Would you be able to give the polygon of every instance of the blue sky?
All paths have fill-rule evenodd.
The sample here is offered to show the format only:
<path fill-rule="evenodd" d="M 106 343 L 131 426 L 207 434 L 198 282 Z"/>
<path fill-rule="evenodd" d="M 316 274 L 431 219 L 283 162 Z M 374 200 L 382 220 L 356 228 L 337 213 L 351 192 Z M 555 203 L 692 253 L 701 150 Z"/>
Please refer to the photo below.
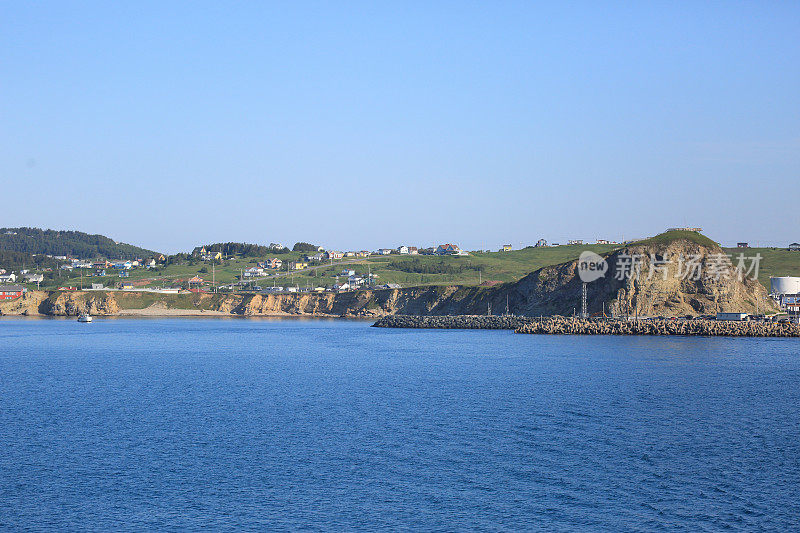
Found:
<path fill-rule="evenodd" d="M 4 2 L 0 10 L 0 184 L 23 197 L 19 203 L 4 201 L 0 225 L 80 229 L 171 253 L 214 241 L 280 242 L 311 241 L 335 248 L 370 248 L 455 242 L 468 249 L 530 244 L 543 237 L 551 241 L 648 236 L 674 225 L 700 225 L 715 240 L 783 245 L 800 239 L 800 30 L 799 2 L 662 2 L 649 3 L 552 2 L 285 2 L 126 2 Z"/>

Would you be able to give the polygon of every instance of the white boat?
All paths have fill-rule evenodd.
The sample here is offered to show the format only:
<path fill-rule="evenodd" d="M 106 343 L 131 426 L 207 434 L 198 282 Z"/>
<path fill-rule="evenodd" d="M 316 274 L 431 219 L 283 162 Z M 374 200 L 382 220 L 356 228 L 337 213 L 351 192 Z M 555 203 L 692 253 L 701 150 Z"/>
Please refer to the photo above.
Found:
<path fill-rule="evenodd" d="M 78 318 L 78 322 L 84 322 L 89 323 L 87 322 L 92 322 L 92 316 L 88 314 L 81 314 Z"/>

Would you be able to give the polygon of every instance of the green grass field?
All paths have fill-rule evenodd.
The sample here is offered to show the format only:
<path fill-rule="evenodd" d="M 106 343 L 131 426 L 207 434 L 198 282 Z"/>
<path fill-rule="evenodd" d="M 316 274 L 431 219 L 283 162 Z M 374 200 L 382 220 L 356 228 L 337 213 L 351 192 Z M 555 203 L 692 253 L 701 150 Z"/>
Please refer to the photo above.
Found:
<path fill-rule="evenodd" d="M 784 248 L 750 248 L 746 249 L 730 248 L 724 248 L 725 252 L 731 255 L 734 265 L 736 265 L 738 260 L 739 254 L 744 254 L 745 258 L 750 258 L 759 253 L 762 257 L 758 274 L 758 279 L 768 290 L 770 287 L 770 276 L 800 276 L 800 252 L 791 252 Z M 745 264 L 749 267 L 751 262 L 748 259 Z"/>

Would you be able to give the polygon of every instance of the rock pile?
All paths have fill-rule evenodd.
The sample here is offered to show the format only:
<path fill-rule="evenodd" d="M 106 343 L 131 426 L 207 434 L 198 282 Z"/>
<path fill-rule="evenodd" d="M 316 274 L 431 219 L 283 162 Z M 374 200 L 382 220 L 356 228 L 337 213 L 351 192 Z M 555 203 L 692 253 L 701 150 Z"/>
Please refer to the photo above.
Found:
<path fill-rule="evenodd" d="M 516 329 L 516 333 L 539 334 L 611 335 L 664 335 L 766 337 L 800 337 L 800 325 L 787 323 L 718 321 L 710 320 L 586 320 L 558 317 L 551 317 L 531 321 Z"/>
<path fill-rule="evenodd" d="M 444 316 L 391 315 L 379 319 L 372 327 L 431 329 L 513 329 L 516 333 L 570 335 L 657 335 L 763 337 L 800 337 L 800 325 L 787 323 L 719 321 L 709 320 L 651 320 L 583 319 L 557 316 L 541 318 L 510 316 L 455 315 Z"/>
<path fill-rule="evenodd" d="M 533 319 L 523 317 L 509 316 L 463 315 L 435 316 L 401 315 L 391 315 L 379 319 L 372 327 L 403 328 L 432 329 L 504 329 L 515 330 L 525 325 Z"/>

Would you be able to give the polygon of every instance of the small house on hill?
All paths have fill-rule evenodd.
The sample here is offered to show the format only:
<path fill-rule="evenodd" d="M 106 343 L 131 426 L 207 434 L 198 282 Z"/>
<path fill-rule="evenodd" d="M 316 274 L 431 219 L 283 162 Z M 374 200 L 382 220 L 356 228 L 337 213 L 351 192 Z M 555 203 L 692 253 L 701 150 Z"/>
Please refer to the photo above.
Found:
<path fill-rule="evenodd" d="M 448 244 L 440 244 L 436 249 L 435 253 L 438 255 L 459 255 L 461 252 L 460 248 L 454 244 L 446 243 Z"/>
<path fill-rule="evenodd" d="M 257 267 L 249 267 L 251 268 L 245 269 L 243 273 L 244 277 L 259 277 L 264 275 L 264 269 Z M 193 280 L 190 280 L 190 284 L 191 282 Z M 198 279 L 200 278 L 195 278 Z"/>
<path fill-rule="evenodd" d="M 800 251 L 800 243 L 793 243 L 789 245 L 788 250 L 791 251 Z"/>
<path fill-rule="evenodd" d="M 282 260 L 278 258 L 270 258 L 272 259 L 268 259 L 265 263 L 265 267 L 269 269 L 279 269 L 282 265 Z"/>

